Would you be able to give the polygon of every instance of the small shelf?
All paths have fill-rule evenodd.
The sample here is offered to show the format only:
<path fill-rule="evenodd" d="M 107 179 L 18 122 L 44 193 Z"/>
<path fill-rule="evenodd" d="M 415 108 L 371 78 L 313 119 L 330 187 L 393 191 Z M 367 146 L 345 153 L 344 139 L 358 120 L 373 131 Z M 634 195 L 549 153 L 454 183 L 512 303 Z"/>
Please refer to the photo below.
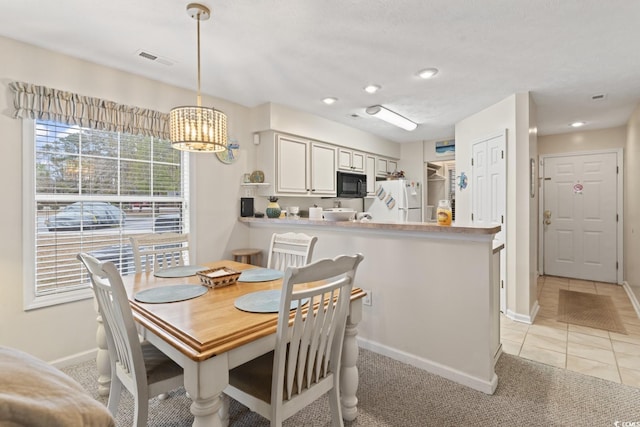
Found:
<path fill-rule="evenodd" d="M 264 187 L 269 186 L 272 184 L 268 183 L 241 183 L 241 186 L 248 187 Z"/>

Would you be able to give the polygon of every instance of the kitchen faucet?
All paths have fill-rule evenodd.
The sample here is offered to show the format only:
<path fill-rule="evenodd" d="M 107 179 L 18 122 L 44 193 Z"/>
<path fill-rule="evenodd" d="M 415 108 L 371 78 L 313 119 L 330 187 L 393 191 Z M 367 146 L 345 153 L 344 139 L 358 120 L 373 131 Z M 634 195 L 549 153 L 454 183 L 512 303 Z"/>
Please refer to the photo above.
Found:
<path fill-rule="evenodd" d="M 333 206 L 334 204 L 334 208 L 341 208 L 341 201 L 339 200 L 335 200 L 337 201 L 334 201 Z"/>

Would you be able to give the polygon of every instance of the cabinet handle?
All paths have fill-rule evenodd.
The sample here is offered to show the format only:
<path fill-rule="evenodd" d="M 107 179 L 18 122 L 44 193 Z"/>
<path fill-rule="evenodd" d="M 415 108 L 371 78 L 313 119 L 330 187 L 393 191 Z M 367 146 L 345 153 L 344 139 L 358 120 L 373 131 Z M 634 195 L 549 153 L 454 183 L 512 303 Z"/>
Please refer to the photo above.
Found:
<path fill-rule="evenodd" d="M 313 189 L 310 191 L 314 192 L 317 190 Z"/>

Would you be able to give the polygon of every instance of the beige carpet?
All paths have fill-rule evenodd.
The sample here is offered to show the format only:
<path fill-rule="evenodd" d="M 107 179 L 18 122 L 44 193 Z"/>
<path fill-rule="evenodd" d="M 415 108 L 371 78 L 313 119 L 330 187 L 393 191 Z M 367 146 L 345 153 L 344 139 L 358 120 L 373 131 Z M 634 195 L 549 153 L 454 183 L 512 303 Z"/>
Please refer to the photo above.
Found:
<path fill-rule="evenodd" d="M 614 422 L 639 422 L 640 389 L 534 362 L 507 354 L 502 355 L 497 364 L 498 386 L 494 395 L 488 395 L 378 354 L 362 349 L 358 362 L 360 381 L 358 393 L 359 416 L 354 422 L 345 422 L 345 427 L 457 427 L 464 426 L 491 427 L 614 426 Z M 167 400 L 150 399 L 149 427 L 188 427 L 194 419 L 189 410 L 190 400 L 182 388 L 171 392 Z M 286 421 L 284 427 L 332 427 L 328 399 L 323 397 Z M 95 362 L 89 361 L 63 370 L 77 380 L 93 395 L 106 404 L 106 399 L 97 397 L 97 372 Z M 230 427 L 269 427 L 268 421 L 232 400 L 230 411 Z M 131 426 L 133 417 L 133 400 L 127 392 L 123 392 L 117 423 L 118 427 Z"/>
<path fill-rule="evenodd" d="M 626 334 L 624 326 L 619 317 L 614 304 L 610 296 L 606 295 L 600 295 L 589 293 L 572 291 L 561 289 L 559 295 L 559 303 L 557 320 L 561 322 L 590 327 L 619 333 Z"/>

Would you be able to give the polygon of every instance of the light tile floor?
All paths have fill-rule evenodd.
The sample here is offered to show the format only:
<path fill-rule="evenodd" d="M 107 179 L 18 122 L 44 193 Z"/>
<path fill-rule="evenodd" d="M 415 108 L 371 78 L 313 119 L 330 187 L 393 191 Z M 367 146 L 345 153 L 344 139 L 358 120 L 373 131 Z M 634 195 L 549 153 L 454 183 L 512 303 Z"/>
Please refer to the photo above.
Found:
<path fill-rule="evenodd" d="M 543 276 L 538 279 L 538 300 L 540 307 L 537 317 L 532 325 L 517 322 L 501 315 L 501 340 L 504 352 L 543 363 L 624 384 L 640 387 L 640 321 L 623 287 L 619 285 L 547 276 Z M 558 307 L 559 289 L 565 289 L 611 296 L 622 321 L 627 331 L 626 335 L 593 328 L 579 326 L 556 321 Z"/>

